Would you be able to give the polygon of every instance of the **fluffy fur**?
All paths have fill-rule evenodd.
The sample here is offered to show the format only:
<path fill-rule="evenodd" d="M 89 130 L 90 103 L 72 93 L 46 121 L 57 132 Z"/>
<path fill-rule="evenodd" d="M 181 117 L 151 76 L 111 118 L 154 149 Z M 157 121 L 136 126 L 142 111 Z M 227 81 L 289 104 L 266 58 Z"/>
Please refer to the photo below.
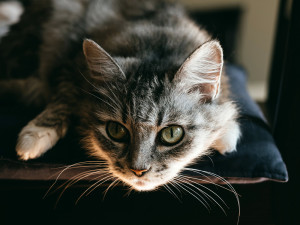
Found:
<path fill-rule="evenodd" d="M 235 150 L 240 134 L 239 126 L 236 120 L 238 115 L 236 107 L 230 99 L 225 74 L 223 74 L 223 54 L 220 44 L 192 22 L 181 8 L 175 4 L 162 1 L 114 0 L 109 1 L 99 0 L 54 0 L 44 1 L 32 0 L 27 4 L 21 20 L 2 41 L 0 58 L 5 59 L 0 71 L 2 78 L 13 77 L 19 80 L 1 80 L 0 87 L 12 93 L 12 86 L 28 98 L 21 98 L 25 104 L 44 105 L 45 109 L 21 131 L 16 149 L 21 159 L 26 160 L 38 157 L 54 146 L 59 139 L 64 137 L 71 123 L 80 120 L 77 126 L 83 137 L 83 143 L 89 153 L 99 160 L 107 160 L 109 172 L 136 190 L 152 190 L 172 180 L 186 166 L 194 162 L 202 156 L 210 153 L 212 147 L 224 154 Z M 12 45 L 23 40 L 20 35 L 28 33 L 28 21 L 32 20 L 32 15 L 44 17 L 40 20 L 34 19 L 36 27 L 32 35 L 36 40 L 31 48 L 25 49 L 16 56 L 8 53 Z M 180 142 L 172 146 L 163 144 L 159 138 L 163 128 L 178 124 L 184 131 L 184 136 Z M 107 125 L 109 121 L 119 122 L 127 131 L 130 137 L 127 141 L 117 142 L 111 139 L 107 132 Z M 24 59 L 24 55 L 32 50 L 37 50 L 32 53 L 31 62 L 35 67 L 25 70 L 29 77 L 11 73 L 16 59 Z M 143 176 L 138 176 L 132 170 L 148 170 Z M 23 88 L 30 83 L 30 79 L 34 79 L 34 96 L 32 88 Z M 27 38 L 21 46 L 26 44 Z M 18 39 L 14 38 L 18 34 Z"/>

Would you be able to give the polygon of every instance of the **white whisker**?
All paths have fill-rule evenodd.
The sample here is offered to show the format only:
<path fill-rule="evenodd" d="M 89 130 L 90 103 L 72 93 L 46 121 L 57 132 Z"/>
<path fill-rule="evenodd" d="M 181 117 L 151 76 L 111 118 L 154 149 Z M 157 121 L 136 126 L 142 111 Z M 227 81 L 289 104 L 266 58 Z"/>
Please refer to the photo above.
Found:
<path fill-rule="evenodd" d="M 43 198 L 44 198 L 48 195 L 51 190 L 55 185 L 58 181 L 62 174 L 67 170 L 73 168 L 87 167 L 91 167 L 92 165 L 96 166 L 100 166 L 105 165 L 105 162 L 99 161 L 86 161 L 82 162 L 74 163 L 74 164 L 62 167 L 57 167 L 60 168 L 64 168 L 57 176 L 54 182 L 50 187 L 45 194 Z M 90 166 L 85 166 L 85 164 L 89 165 Z"/>
<path fill-rule="evenodd" d="M 225 215 L 227 215 L 226 211 L 224 209 L 214 198 L 204 191 L 189 182 L 192 182 L 193 184 L 193 181 L 190 180 L 185 178 L 182 178 L 182 179 L 187 181 L 186 184 L 191 186 L 198 190 L 199 191 L 206 197 L 211 201 L 215 203 L 217 205 L 218 205 Z M 228 208 L 227 204 L 224 201 L 224 200 L 219 197 L 220 196 L 216 194 L 216 193 L 212 191 L 208 188 L 207 188 L 202 185 L 199 187 L 205 188 L 209 191 L 211 192 L 221 200 L 224 205 Z M 195 184 L 199 184 L 195 182 L 194 182 Z"/>
<path fill-rule="evenodd" d="M 77 199 L 75 204 L 77 204 L 82 197 L 86 194 L 86 196 L 88 195 L 98 187 L 105 182 L 113 178 L 112 175 L 109 174 L 107 175 L 101 179 L 96 182 L 88 188 L 80 195 L 78 199 Z"/>
<path fill-rule="evenodd" d="M 115 98 L 118 102 L 120 104 L 116 104 L 115 100 L 112 101 L 114 101 L 116 105 L 122 105 L 122 104 L 119 98 L 115 95 L 114 91 L 110 88 L 106 81 L 103 82 L 105 83 L 107 88 L 108 88 L 111 93 Z"/>
<path fill-rule="evenodd" d="M 181 202 L 181 201 L 174 191 L 170 188 L 172 187 L 170 187 L 166 184 L 163 185 L 163 186 L 167 191 Z"/>
<path fill-rule="evenodd" d="M 114 111 L 113 113 L 115 114 L 117 110 L 115 110 L 117 109 L 108 102 L 101 98 L 100 98 L 97 96 L 83 89 L 81 89 L 82 91 L 96 98 L 106 104 L 110 106 Z"/>
<path fill-rule="evenodd" d="M 103 81 L 106 85 L 106 86 L 109 90 L 114 96 L 116 100 L 117 100 L 119 104 L 117 104 L 117 102 L 109 96 L 103 93 L 105 92 L 101 91 L 101 89 L 97 87 L 85 77 L 81 71 L 78 72 L 82 75 L 82 76 L 91 86 L 95 88 L 96 92 L 97 91 L 111 100 L 116 106 L 121 105 L 121 102 L 120 101 L 116 96 L 113 90 L 111 90 L 111 89 L 105 80 Z"/>
<path fill-rule="evenodd" d="M 182 183 L 177 183 L 178 186 L 185 191 L 191 195 L 195 198 L 209 211 L 209 204 L 208 206 L 202 201 L 194 194 L 188 190 L 187 189 L 186 185 L 185 185 Z M 199 196 L 198 192 L 197 195 Z M 203 198 L 202 195 L 201 198 Z M 206 200 L 205 202 L 207 203 Z"/>
<path fill-rule="evenodd" d="M 203 185 L 198 183 L 198 182 L 193 181 L 194 178 L 193 177 L 189 177 L 181 175 L 180 175 L 183 179 L 187 179 L 188 182 L 191 182 L 195 184 L 196 185 L 198 185 L 203 188 L 207 190 L 213 194 L 219 199 L 221 200 L 224 205 L 228 208 L 229 208 L 222 198 L 217 194 L 213 191 L 207 187 Z"/>
<path fill-rule="evenodd" d="M 128 191 L 123 195 L 128 197 L 129 197 L 129 196 L 134 189 L 133 187 L 129 187 Z"/>
<path fill-rule="evenodd" d="M 104 200 L 107 193 L 110 188 L 114 186 L 113 185 L 117 182 L 119 182 L 119 180 L 114 177 L 115 179 L 106 189 L 104 192 L 103 196 L 103 200 Z"/>
<path fill-rule="evenodd" d="M 182 199 L 182 194 L 180 190 L 176 185 L 177 185 L 176 180 L 172 179 L 174 180 L 169 181 L 169 184 L 173 186 L 180 194 L 180 195 Z"/>
<path fill-rule="evenodd" d="M 98 169 L 99 170 L 92 170 L 92 172 L 90 171 L 83 172 L 73 177 L 68 181 L 63 184 L 56 189 L 57 190 L 63 187 L 64 186 L 65 186 L 61 193 L 60 194 L 57 200 L 56 204 L 56 206 L 58 202 L 62 196 L 65 191 L 71 186 L 83 179 L 92 175 L 99 173 L 102 175 L 103 175 L 103 173 L 102 171 Z"/>
<path fill-rule="evenodd" d="M 202 175 L 206 178 L 210 180 L 209 181 L 204 179 L 202 179 L 198 177 L 191 177 L 192 179 L 200 182 L 205 182 L 207 184 L 211 184 L 215 186 L 228 191 L 233 193 L 233 192 L 232 190 L 225 187 L 219 184 L 213 182 L 210 178 L 205 175 Z"/>
<path fill-rule="evenodd" d="M 207 207 L 207 209 L 211 210 L 211 207 L 210 206 L 203 196 L 198 193 L 193 189 L 187 185 L 189 183 L 183 182 L 180 184 L 182 185 L 188 189 L 200 198 L 207 204 L 205 204 Z M 180 181 L 182 180 L 175 178 L 179 181 Z"/>
<path fill-rule="evenodd" d="M 200 175 L 204 173 L 217 178 L 229 187 L 229 188 L 234 195 L 236 199 L 238 207 L 238 217 L 237 224 L 239 223 L 240 213 L 240 205 L 239 196 L 237 192 L 236 192 L 234 188 L 227 180 L 220 176 L 211 172 L 201 170 L 197 169 L 189 168 L 184 168 L 187 170 L 200 174 Z"/>
<path fill-rule="evenodd" d="M 115 178 L 111 175 L 106 176 L 104 179 L 102 179 L 100 180 L 95 183 L 89 188 L 90 190 L 87 194 L 86 192 L 86 196 L 88 196 L 90 194 L 97 188 L 104 183 L 113 178 Z"/>

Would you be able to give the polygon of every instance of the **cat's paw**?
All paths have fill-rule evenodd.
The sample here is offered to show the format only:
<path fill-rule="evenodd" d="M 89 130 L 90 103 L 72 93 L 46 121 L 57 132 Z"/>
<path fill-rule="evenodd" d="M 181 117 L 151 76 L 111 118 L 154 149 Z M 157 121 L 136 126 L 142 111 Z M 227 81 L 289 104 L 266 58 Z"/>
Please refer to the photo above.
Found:
<path fill-rule="evenodd" d="M 240 129 L 238 123 L 234 122 L 232 122 L 227 126 L 226 130 L 220 138 L 215 141 L 212 147 L 216 150 L 221 154 L 232 153 L 230 152 L 236 151 L 236 146 L 241 134 L 240 131 Z"/>
<path fill-rule="evenodd" d="M 17 154 L 18 155 L 20 159 L 25 160 L 34 159 L 39 157 L 55 145 L 59 138 L 55 129 L 54 128 L 46 127 L 41 127 L 34 125 L 32 122 L 23 128 L 19 135 L 19 136 L 16 148 Z"/>

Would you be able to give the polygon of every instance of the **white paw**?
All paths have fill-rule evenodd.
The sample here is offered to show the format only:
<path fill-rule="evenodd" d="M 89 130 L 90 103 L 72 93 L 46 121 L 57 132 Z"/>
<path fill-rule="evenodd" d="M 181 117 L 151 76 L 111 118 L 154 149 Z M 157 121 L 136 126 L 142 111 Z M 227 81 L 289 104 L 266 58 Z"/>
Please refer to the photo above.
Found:
<path fill-rule="evenodd" d="M 219 153 L 224 155 L 224 154 L 232 152 L 236 150 L 236 146 L 241 134 L 240 135 L 240 130 L 239 125 L 235 122 L 233 122 L 228 125 L 227 126 L 225 131 L 221 137 L 214 142 L 213 148 L 217 150 Z"/>
<path fill-rule="evenodd" d="M 19 135 L 19 136 L 16 148 L 17 154 L 18 155 L 20 159 L 25 160 L 33 159 L 37 158 L 43 154 L 48 150 L 54 146 L 59 139 L 59 138 L 55 130 L 55 129 L 47 127 L 41 127 L 35 126 L 32 122 L 23 128 Z"/>
<path fill-rule="evenodd" d="M 0 11 L 1 23 L 5 25 L 10 25 L 15 23 L 18 22 L 18 21 L 20 17 L 23 12 L 23 8 L 21 4 L 19 2 L 13 1 L 15 2 L 1 2 L 0 5 Z"/>

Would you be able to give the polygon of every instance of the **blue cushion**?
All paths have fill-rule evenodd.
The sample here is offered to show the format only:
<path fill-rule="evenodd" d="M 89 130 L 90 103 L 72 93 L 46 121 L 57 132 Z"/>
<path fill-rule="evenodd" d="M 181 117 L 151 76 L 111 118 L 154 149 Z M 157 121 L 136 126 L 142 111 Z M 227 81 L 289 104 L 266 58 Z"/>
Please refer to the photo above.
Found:
<path fill-rule="evenodd" d="M 247 93 L 246 84 L 246 75 L 244 70 L 234 65 L 227 65 L 226 68 L 232 92 L 232 97 L 238 104 L 241 114 L 239 121 L 241 125 L 242 133 L 242 137 L 237 147 L 237 151 L 226 155 L 221 155 L 217 152 L 208 157 L 204 157 L 195 164 L 190 167 L 202 171 L 208 171 L 200 174 L 191 170 L 184 172 L 195 177 L 205 178 L 205 182 L 198 179 L 199 182 L 207 183 L 207 175 L 211 181 L 222 183 L 224 181 L 216 176 L 212 176 L 211 173 L 217 174 L 232 183 L 251 183 L 269 180 L 284 182 L 288 180 L 288 176 L 286 168 L 279 151 L 275 144 L 266 121 L 260 109 Z M 1 138 L 0 149 L 0 179 L 29 180 L 55 180 L 58 171 L 61 171 L 61 166 L 70 164 L 88 159 L 78 144 L 78 139 L 74 133 L 69 133 L 66 138 L 60 141 L 54 148 L 39 159 L 24 162 L 18 161 L 14 150 L 18 132 L 31 119 L 37 114 L 33 113 L 25 113 L 26 110 L 17 106 L 11 106 L 0 104 L 0 134 Z M 60 177 L 60 179 L 67 179 L 80 172 L 77 170 L 69 170 Z"/>

